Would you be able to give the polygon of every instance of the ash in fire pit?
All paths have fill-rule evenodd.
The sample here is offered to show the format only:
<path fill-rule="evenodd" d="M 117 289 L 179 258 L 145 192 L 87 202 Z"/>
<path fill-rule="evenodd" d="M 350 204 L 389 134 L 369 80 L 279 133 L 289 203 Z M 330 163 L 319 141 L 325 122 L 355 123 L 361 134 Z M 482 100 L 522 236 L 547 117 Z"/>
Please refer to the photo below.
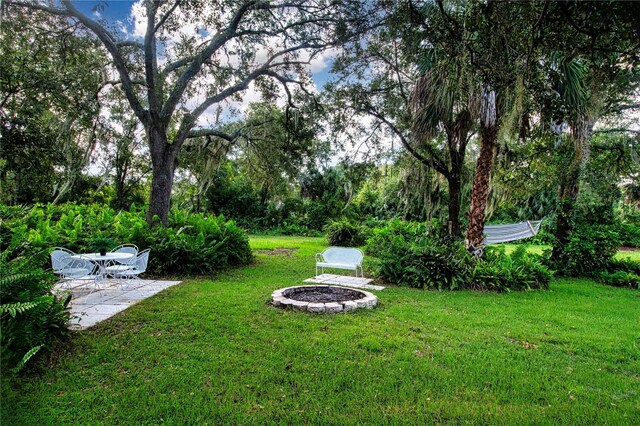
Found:
<path fill-rule="evenodd" d="M 335 286 L 298 286 L 276 290 L 272 295 L 272 305 L 280 307 L 291 307 L 295 309 L 304 310 L 311 312 L 326 312 L 330 313 L 353 310 L 359 308 L 371 308 L 377 304 L 377 297 L 371 293 L 364 291 Z"/>
<path fill-rule="evenodd" d="M 291 299 L 299 301 L 324 303 L 331 302 L 341 302 L 360 299 L 366 297 L 364 293 L 354 290 L 339 287 L 319 286 L 312 286 L 308 287 L 300 287 L 289 289 L 283 292 L 283 295 Z"/>

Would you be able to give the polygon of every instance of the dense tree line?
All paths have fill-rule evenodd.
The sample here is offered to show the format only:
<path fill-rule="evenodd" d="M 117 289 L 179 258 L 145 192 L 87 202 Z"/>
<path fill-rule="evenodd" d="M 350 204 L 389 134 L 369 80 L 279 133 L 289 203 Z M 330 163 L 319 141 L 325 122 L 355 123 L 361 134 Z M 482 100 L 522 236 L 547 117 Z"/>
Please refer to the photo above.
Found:
<path fill-rule="evenodd" d="M 554 217 L 555 257 L 560 258 L 575 223 L 589 219 L 604 222 L 617 216 L 633 220 L 638 197 L 637 129 L 623 120 L 638 108 L 639 56 L 638 4 L 627 2 L 357 2 L 232 2 L 214 10 L 200 3 L 145 1 L 146 33 L 142 39 L 125 39 L 122 33 L 80 12 L 70 0 L 55 4 L 10 1 L 2 6 L 1 194 L 3 202 L 13 204 L 69 200 L 107 202 L 119 209 L 147 202 L 148 221 L 165 223 L 170 204 L 237 217 L 249 226 L 290 228 L 290 232 L 322 229 L 328 220 L 343 216 L 359 221 L 400 217 L 419 220 L 441 218 L 453 236 L 465 235 L 469 248 L 480 246 L 486 218 L 505 221 Z M 311 59 L 330 48 L 338 49 L 333 65 L 333 81 L 320 93 L 313 93 L 307 66 Z M 251 85 L 264 97 L 241 114 L 235 103 Z M 364 159 L 343 148 L 351 143 L 369 148 Z M 186 22 L 202 30 L 188 37 L 180 31 Z"/>

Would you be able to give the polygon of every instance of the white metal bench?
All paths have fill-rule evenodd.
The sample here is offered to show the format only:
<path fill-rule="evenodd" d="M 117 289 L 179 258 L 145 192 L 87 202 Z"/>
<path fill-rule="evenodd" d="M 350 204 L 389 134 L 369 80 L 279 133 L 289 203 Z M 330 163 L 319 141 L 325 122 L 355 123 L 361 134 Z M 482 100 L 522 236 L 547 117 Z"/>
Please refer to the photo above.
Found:
<path fill-rule="evenodd" d="M 364 277 L 364 272 L 362 264 L 364 256 L 363 252 L 357 248 L 337 247 L 329 247 L 321 253 L 316 253 L 316 275 L 318 275 L 319 268 L 324 274 L 324 268 L 332 268 L 354 270 L 356 275 L 359 276 L 358 273 L 360 271 L 360 276 Z"/>

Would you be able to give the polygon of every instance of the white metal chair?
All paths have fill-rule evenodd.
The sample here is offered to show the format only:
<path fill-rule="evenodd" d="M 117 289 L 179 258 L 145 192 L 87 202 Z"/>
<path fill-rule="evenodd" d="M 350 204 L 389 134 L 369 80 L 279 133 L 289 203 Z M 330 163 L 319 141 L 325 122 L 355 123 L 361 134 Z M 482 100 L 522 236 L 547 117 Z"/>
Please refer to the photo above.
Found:
<path fill-rule="evenodd" d="M 50 254 L 52 267 L 54 273 L 59 274 L 59 271 L 63 269 L 67 265 L 69 256 L 75 255 L 75 253 L 65 248 L 60 247 L 56 247 Z"/>
<path fill-rule="evenodd" d="M 138 246 L 131 244 L 123 244 L 110 251 L 113 253 L 122 253 L 131 254 L 130 258 L 123 260 L 113 260 L 110 264 L 106 265 L 104 270 L 106 274 L 113 277 L 116 272 L 120 272 L 125 271 L 134 267 L 137 258 L 138 252 Z"/>
<path fill-rule="evenodd" d="M 91 291 L 90 294 L 98 288 L 98 284 L 101 277 L 99 265 L 94 262 L 90 259 L 79 256 L 69 256 L 69 255 L 61 260 L 64 264 L 63 268 L 58 271 L 61 277 L 61 281 L 64 285 L 66 283 L 69 290 L 71 283 L 78 281 L 89 281 L 94 283 L 94 287 Z"/>
<path fill-rule="evenodd" d="M 362 251 L 356 248 L 344 247 L 329 247 L 322 252 L 316 254 L 316 276 L 319 270 L 324 274 L 324 268 L 334 268 L 351 270 L 355 271 L 356 278 L 359 276 L 364 277 L 364 272 L 362 264 L 364 257 L 364 255 Z"/>
<path fill-rule="evenodd" d="M 137 255 L 139 251 L 138 247 L 136 245 L 132 244 L 123 244 L 110 251 L 113 253 L 125 253 L 132 254 L 134 259 Z M 119 263 L 127 263 L 123 261 L 122 261 Z"/>
<path fill-rule="evenodd" d="M 140 275 L 146 272 L 150 253 L 150 249 L 146 249 L 139 253 L 134 262 L 127 265 L 113 265 L 105 269 L 107 274 L 117 279 L 124 279 L 127 283 L 136 280 L 140 280 Z M 124 270 L 122 266 L 127 266 Z"/>

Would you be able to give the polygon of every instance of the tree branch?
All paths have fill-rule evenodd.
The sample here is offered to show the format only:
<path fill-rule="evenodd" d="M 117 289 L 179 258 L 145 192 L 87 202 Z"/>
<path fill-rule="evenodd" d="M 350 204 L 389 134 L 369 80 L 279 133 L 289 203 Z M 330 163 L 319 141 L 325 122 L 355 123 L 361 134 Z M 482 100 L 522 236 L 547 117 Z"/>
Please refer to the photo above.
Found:
<path fill-rule="evenodd" d="M 633 109 L 640 109 L 640 103 L 636 103 L 634 104 L 628 104 L 619 106 L 616 110 L 619 111 L 621 111 Z"/>
<path fill-rule="evenodd" d="M 144 45 L 141 43 L 131 40 L 125 40 L 127 41 L 122 41 L 116 42 L 116 46 L 119 48 L 124 47 L 133 47 L 139 49 L 144 49 Z"/>
<path fill-rule="evenodd" d="M 189 114 L 184 117 L 176 136 L 173 145 L 178 149 L 189 131 L 199 116 L 205 112 L 213 104 L 218 103 L 240 91 L 247 89 L 249 84 L 261 75 L 268 75 L 272 77 L 277 74 L 272 70 L 274 60 L 288 53 L 303 49 L 316 47 L 316 45 L 310 45 L 306 43 L 305 43 L 285 49 L 275 53 L 261 66 L 255 69 L 235 84 L 224 89 L 216 94 L 211 96 L 204 101 Z M 283 76 L 277 76 L 284 81 L 288 79 Z M 292 83 L 296 80 L 290 80 Z"/>
<path fill-rule="evenodd" d="M 153 33 L 155 34 L 166 21 L 169 17 L 181 3 L 181 0 L 175 0 L 175 2 L 172 6 L 162 17 L 158 22 L 153 29 Z"/>
<path fill-rule="evenodd" d="M 621 133 L 632 133 L 638 135 L 640 135 L 640 131 L 638 130 L 629 129 L 625 128 L 614 128 L 612 129 L 608 129 L 596 130 L 592 133 L 596 134 Z"/>
<path fill-rule="evenodd" d="M 248 11 L 255 5 L 261 4 L 255 0 L 245 2 L 236 12 L 231 22 L 228 27 L 214 36 L 206 47 L 198 54 L 193 59 L 186 70 L 180 76 L 175 83 L 161 112 L 162 117 L 166 120 L 171 117 L 186 89 L 190 81 L 198 74 L 206 60 L 212 56 L 214 52 L 222 46 L 233 37 L 241 20 Z"/>
<path fill-rule="evenodd" d="M 143 122 L 148 122 L 148 118 L 147 113 L 139 101 L 133 89 L 132 82 L 123 57 L 120 52 L 114 39 L 102 26 L 82 13 L 68 0 L 62 0 L 62 4 L 64 5 L 66 10 L 42 6 L 36 3 L 23 4 L 24 6 L 49 12 L 55 14 L 72 17 L 76 19 L 95 34 L 102 42 L 113 58 L 115 66 L 119 74 L 125 94 L 136 116 Z"/>
<path fill-rule="evenodd" d="M 427 167 L 433 168 L 446 177 L 448 177 L 449 173 L 448 169 L 438 159 L 434 158 L 431 159 L 424 156 L 412 147 L 405 135 L 392 123 L 383 115 L 372 109 L 367 109 L 365 112 L 375 117 L 386 125 L 392 132 L 396 134 L 407 151 L 419 161 Z"/>
<path fill-rule="evenodd" d="M 145 76 L 147 84 L 147 98 L 149 105 L 149 114 L 151 115 L 153 123 L 164 122 L 159 116 L 160 106 L 158 102 L 158 93 L 156 85 L 157 63 L 156 50 L 155 23 L 155 19 L 158 3 L 147 1 L 147 26 L 144 41 L 144 60 Z"/>
<path fill-rule="evenodd" d="M 14 6 L 23 7 L 36 10 L 44 11 L 51 14 L 62 16 L 72 16 L 68 10 L 53 7 L 45 6 L 46 5 L 31 2 L 27 2 L 8 0 L 6 4 L 9 6 Z"/>
<path fill-rule="evenodd" d="M 186 138 L 188 139 L 202 137 L 212 136 L 221 138 L 230 142 L 234 142 L 241 134 L 241 129 L 238 129 L 231 133 L 230 134 L 216 129 L 196 129 L 188 131 Z"/>

